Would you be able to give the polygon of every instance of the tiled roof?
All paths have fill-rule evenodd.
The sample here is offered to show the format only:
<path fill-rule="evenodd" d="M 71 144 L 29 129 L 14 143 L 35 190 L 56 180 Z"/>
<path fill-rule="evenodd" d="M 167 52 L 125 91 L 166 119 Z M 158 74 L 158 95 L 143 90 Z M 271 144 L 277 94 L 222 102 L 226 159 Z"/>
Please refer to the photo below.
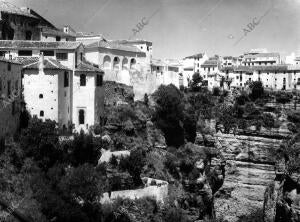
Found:
<path fill-rule="evenodd" d="M 37 18 L 37 17 L 33 15 L 29 12 L 28 13 L 27 9 L 20 8 L 16 6 L 11 3 L 4 1 L 0 1 L 0 11 L 6 13 L 19 15 L 33 18 Z"/>
<path fill-rule="evenodd" d="M 222 66 L 221 71 L 233 71 L 234 69 L 234 67 L 232 66 L 226 66 L 228 67 L 223 67 Z"/>
<path fill-rule="evenodd" d="M 10 60 L 3 57 L 0 57 L 0 61 L 3 62 L 15 64 L 22 65 L 20 62 L 14 60 Z"/>
<path fill-rule="evenodd" d="M 98 69 L 98 65 L 93 64 L 89 62 L 85 61 L 86 62 L 80 62 L 77 66 L 76 70 L 74 71 L 83 72 L 95 72 L 104 73 L 104 71 L 99 68 Z"/>
<path fill-rule="evenodd" d="M 114 49 L 124 51 L 126 51 L 140 53 L 146 54 L 137 48 L 138 47 L 126 45 L 120 44 L 116 42 L 109 41 L 103 40 L 99 40 L 101 41 L 98 41 L 91 43 L 87 45 L 86 44 L 86 48 L 101 48 Z"/>
<path fill-rule="evenodd" d="M 79 47 L 82 43 L 78 42 L 67 41 L 65 42 L 47 42 L 35 41 L 15 40 L 0 40 L 0 50 L 3 49 L 16 49 L 18 50 L 35 49 L 75 49 Z"/>
<path fill-rule="evenodd" d="M 145 40 L 141 40 L 138 39 L 134 40 L 115 40 L 112 42 L 114 42 L 121 44 L 145 44 L 152 45 L 152 42 Z"/>
<path fill-rule="evenodd" d="M 238 66 L 234 68 L 234 71 L 247 72 L 259 71 L 274 72 L 281 72 L 288 71 L 287 66 L 288 65 L 274 65 L 272 66 Z"/>
<path fill-rule="evenodd" d="M 199 54 L 195 54 L 190 56 L 185 57 L 184 59 L 197 58 L 203 58 L 204 54 L 205 53 L 197 53 Z"/>
<path fill-rule="evenodd" d="M 75 37 L 75 35 L 70 34 L 66 33 L 61 30 L 49 29 L 43 29 L 42 32 L 42 34 L 51 36 L 55 36 L 70 37 Z"/>
<path fill-rule="evenodd" d="M 152 59 L 151 61 L 151 65 L 156 66 L 166 66 L 166 63 L 159 59 Z"/>
<path fill-rule="evenodd" d="M 19 57 L 15 58 L 15 60 L 23 64 L 23 68 L 26 69 L 39 69 L 39 57 Z M 48 58 L 44 57 L 44 69 L 55 69 L 64 70 L 68 70 L 70 69 L 64 66 L 59 62 L 56 60 L 52 58 Z"/>
<path fill-rule="evenodd" d="M 218 60 L 207 60 L 200 66 L 203 67 L 214 67 L 218 66 L 219 62 Z"/>
<path fill-rule="evenodd" d="M 256 54 L 249 54 L 244 56 L 245 59 L 249 58 L 253 58 L 266 57 L 280 57 L 280 54 L 278 53 L 260 53 Z"/>

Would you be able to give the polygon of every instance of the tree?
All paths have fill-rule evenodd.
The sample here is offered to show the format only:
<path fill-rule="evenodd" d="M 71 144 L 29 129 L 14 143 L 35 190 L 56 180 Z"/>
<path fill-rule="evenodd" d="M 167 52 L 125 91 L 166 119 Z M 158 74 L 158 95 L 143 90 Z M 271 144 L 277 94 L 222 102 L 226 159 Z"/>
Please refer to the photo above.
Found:
<path fill-rule="evenodd" d="M 192 79 L 191 87 L 193 91 L 198 91 L 199 89 L 199 85 L 203 80 L 202 76 L 197 72 L 193 74 Z"/>
<path fill-rule="evenodd" d="M 69 161 L 73 166 L 77 166 L 85 163 L 89 163 L 95 165 L 97 165 L 100 155 L 100 151 L 99 153 L 95 144 L 94 145 L 93 136 L 91 135 L 87 135 L 82 131 L 81 130 L 80 134 L 75 135 L 74 138 L 69 147 L 68 153 Z"/>
<path fill-rule="evenodd" d="M 96 171 L 94 167 L 90 164 L 85 163 L 76 168 L 71 168 L 61 180 L 59 184 L 59 187 L 62 192 L 64 196 L 71 200 L 75 201 L 79 199 L 84 201 L 84 203 L 89 202 L 93 202 L 97 200 L 102 194 L 103 190 L 101 184 L 99 180 L 99 176 Z"/>
<path fill-rule="evenodd" d="M 249 86 L 251 90 L 250 97 L 253 101 L 254 101 L 259 98 L 262 98 L 264 94 L 264 88 L 261 81 L 255 81 L 251 82 Z"/>
<path fill-rule="evenodd" d="M 58 161 L 62 161 L 62 151 L 59 149 L 57 125 L 55 121 L 48 120 L 44 121 L 44 122 L 36 118 L 33 118 L 30 123 L 27 129 L 23 130 L 21 134 L 21 145 L 24 150 L 26 157 L 32 157 L 36 160 L 40 167 L 46 170 L 52 166 Z"/>
<path fill-rule="evenodd" d="M 131 175 L 136 186 L 138 186 L 142 184 L 142 181 L 140 177 L 142 170 L 146 163 L 145 154 L 145 152 L 141 149 L 143 148 L 137 148 L 133 150 L 132 150 L 130 154 L 130 156 L 121 158 L 120 161 L 120 168 L 124 169 L 122 170 L 127 170 L 130 175 Z"/>
<path fill-rule="evenodd" d="M 188 108 L 184 114 L 184 119 L 183 123 L 185 139 L 189 142 L 190 142 L 194 143 L 195 141 L 196 135 L 197 121 L 195 113 L 195 111 L 191 106 L 189 109 Z"/>
<path fill-rule="evenodd" d="M 183 111 L 184 107 L 183 102 L 183 96 L 179 89 L 172 84 L 166 86 L 162 85 L 157 89 L 153 95 L 153 97 L 156 103 L 155 111 L 153 116 L 153 120 L 156 124 L 163 132 L 166 139 L 167 145 L 172 146 L 178 147 L 184 143 L 184 135 L 183 124 L 184 116 Z"/>

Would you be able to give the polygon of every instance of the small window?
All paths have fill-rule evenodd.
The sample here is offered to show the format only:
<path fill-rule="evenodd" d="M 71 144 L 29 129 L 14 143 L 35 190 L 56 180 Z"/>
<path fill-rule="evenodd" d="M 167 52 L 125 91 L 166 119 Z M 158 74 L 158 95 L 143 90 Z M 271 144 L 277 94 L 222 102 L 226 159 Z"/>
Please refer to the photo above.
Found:
<path fill-rule="evenodd" d="M 83 61 L 83 53 L 80 53 L 80 61 Z"/>
<path fill-rule="evenodd" d="M 44 50 L 40 51 L 42 52 L 44 56 L 54 56 L 54 51 L 50 50 Z"/>
<path fill-rule="evenodd" d="M 102 86 L 103 84 L 103 76 L 98 74 L 96 77 L 96 86 Z"/>
<path fill-rule="evenodd" d="M 18 92 L 19 88 L 19 83 L 17 79 L 15 82 L 15 91 Z"/>
<path fill-rule="evenodd" d="M 11 63 L 8 63 L 8 71 L 11 71 Z"/>
<path fill-rule="evenodd" d="M 18 52 L 18 56 L 32 56 L 32 50 L 19 50 Z"/>
<path fill-rule="evenodd" d="M 68 60 L 68 53 L 56 53 L 56 59 L 60 61 L 64 61 Z"/>
<path fill-rule="evenodd" d="M 56 36 L 56 41 L 58 41 L 56 42 L 61 41 L 61 37 L 60 36 Z"/>
<path fill-rule="evenodd" d="M 42 99 L 43 98 L 43 94 L 39 94 L 39 98 Z"/>
<path fill-rule="evenodd" d="M 64 87 L 68 87 L 69 85 L 69 74 L 66 70 L 66 72 L 64 72 Z"/>
<path fill-rule="evenodd" d="M 80 77 L 80 86 L 86 86 L 86 75 L 85 74 L 81 74 Z"/>
<path fill-rule="evenodd" d="M 9 79 L 7 82 L 7 95 L 8 97 L 11 96 L 11 82 Z"/>
<path fill-rule="evenodd" d="M 80 108 L 78 117 L 79 119 L 79 124 L 85 124 L 85 114 L 83 109 L 81 109 Z"/>
<path fill-rule="evenodd" d="M 40 111 L 40 117 L 44 117 L 44 111 Z"/>
<path fill-rule="evenodd" d="M 26 34 L 26 40 L 31 40 L 32 38 L 32 32 L 30 31 L 26 31 L 25 36 Z"/>

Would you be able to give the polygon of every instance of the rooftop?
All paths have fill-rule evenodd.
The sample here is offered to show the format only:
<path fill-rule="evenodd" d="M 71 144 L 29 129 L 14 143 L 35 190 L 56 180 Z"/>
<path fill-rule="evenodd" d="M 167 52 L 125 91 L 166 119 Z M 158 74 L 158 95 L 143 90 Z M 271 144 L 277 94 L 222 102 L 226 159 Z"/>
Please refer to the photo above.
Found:
<path fill-rule="evenodd" d="M 190 56 L 185 57 L 184 59 L 197 58 L 203 58 L 203 57 L 205 53 L 197 53 L 199 54 L 195 54 Z"/>
<path fill-rule="evenodd" d="M 124 51 L 126 51 L 140 53 L 146 54 L 140 50 L 136 47 L 135 46 L 125 45 L 118 43 L 114 41 L 99 40 L 101 41 L 96 41 L 85 46 L 85 48 L 103 48 L 119 50 Z"/>
<path fill-rule="evenodd" d="M 70 33 L 71 34 L 66 33 L 62 30 L 50 29 L 43 29 L 42 32 L 44 35 L 52 36 L 56 36 L 69 37 L 76 37 L 76 36 Z"/>
<path fill-rule="evenodd" d="M 3 62 L 15 64 L 22 65 L 20 62 L 14 60 L 10 60 L 3 57 L 0 57 L 0 62 Z"/>
<path fill-rule="evenodd" d="M 278 53 L 260 53 L 256 54 L 248 54 L 244 56 L 245 59 L 249 58 L 253 58 L 266 57 L 280 57 L 280 54 Z"/>
<path fill-rule="evenodd" d="M 75 71 L 82 72 L 93 72 L 104 73 L 104 71 L 99 68 L 98 65 L 85 61 L 83 63 L 83 61 L 79 63 Z"/>
<path fill-rule="evenodd" d="M 20 8 L 11 3 L 4 1 L 0 1 L 0 11 L 5 13 L 19 15 L 34 18 L 38 18 L 30 13 L 27 9 L 28 8 Z"/>
<path fill-rule="evenodd" d="M 137 40 L 114 40 L 114 42 L 121 44 L 147 44 L 152 46 L 152 42 L 150 41 L 139 39 L 135 39 Z"/>
<path fill-rule="evenodd" d="M 0 50 L 3 49 L 8 49 L 6 50 L 14 49 L 18 50 L 35 49 L 75 49 L 79 47 L 82 43 L 78 42 L 67 41 L 65 42 L 46 42 L 36 41 L 18 40 L 0 40 Z"/>
<path fill-rule="evenodd" d="M 206 60 L 201 66 L 202 67 L 215 67 L 219 65 L 219 61 L 215 59 L 208 59 L 210 60 Z"/>
<path fill-rule="evenodd" d="M 39 69 L 39 57 L 18 57 L 14 60 L 22 64 L 24 69 Z M 48 69 L 57 70 L 57 69 L 62 70 L 68 70 L 70 69 L 66 67 L 56 60 L 52 58 L 50 58 L 44 57 L 44 69 Z"/>
<path fill-rule="evenodd" d="M 276 72 L 281 72 L 288 71 L 288 66 L 286 65 L 274 65 L 270 66 L 238 66 L 234 68 L 234 71 L 239 72 L 248 72 L 259 71 Z"/>

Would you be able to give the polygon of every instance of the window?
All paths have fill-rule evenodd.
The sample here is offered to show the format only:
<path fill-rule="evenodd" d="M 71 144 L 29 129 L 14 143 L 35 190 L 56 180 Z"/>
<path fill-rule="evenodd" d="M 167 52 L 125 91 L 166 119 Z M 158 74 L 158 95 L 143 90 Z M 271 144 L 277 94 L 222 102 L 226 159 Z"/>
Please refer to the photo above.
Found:
<path fill-rule="evenodd" d="M 42 52 L 44 56 L 54 56 L 54 51 L 50 50 L 44 50 L 40 51 Z"/>
<path fill-rule="evenodd" d="M 0 77 L 0 93 L 2 90 L 2 79 Z"/>
<path fill-rule="evenodd" d="M 96 77 L 96 86 L 102 86 L 103 84 L 103 76 L 98 74 Z"/>
<path fill-rule="evenodd" d="M 75 68 L 77 68 L 78 60 L 77 62 L 78 59 L 78 55 L 76 51 L 75 53 Z"/>
<path fill-rule="evenodd" d="M 8 71 L 11 71 L 11 63 L 8 63 Z"/>
<path fill-rule="evenodd" d="M 80 108 L 78 117 L 79 119 L 79 124 L 85 124 L 85 114 L 83 109 L 81 109 Z"/>
<path fill-rule="evenodd" d="M 39 94 L 39 98 L 42 99 L 43 98 L 43 94 Z"/>
<path fill-rule="evenodd" d="M 32 38 L 32 32 L 30 31 L 26 31 L 25 36 L 26 40 L 31 40 Z"/>
<path fill-rule="evenodd" d="M 64 87 L 68 87 L 69 85 L 69 74 L 66 70 L 64 73 Z"/>
<path fill-rule="evenodd" d="M 15 82 L 15 91 L 18 92 L 19 88 L 19 83 L 17 79 Z"/>
<path fill-rule="evenodd" d="M 66 53 L 56 53 L 56 59 L 61 61 L 65 61 L 68 60 L 68 54 Z"/>
<path fill-rule="evenodd" d="M 80 61 L 83 61 L 83 53 L 81 51 L 80 56 Z"/>
<path fill-rule="evenodd" d="M 56 41 L 61 41 L 61 37 L 60 36 L 56 36 Z"/>
<path fill-rule="evenodd" d="M 32 51 L 30 50 L 19 50 L 18 52 L 18 56 L 32 56 Z"/>
<path fill-rule="evenodd" d="M 44 117 L 44 111 L 42 111 L 44 110 L 40 111 L 40 117 Z"/>
<path fill-rule="evenodd" d="M 0 51 L 0 57 L 4 57 L 6 53 L 6 51 Z"/>
<path fill-rule="evenodd" d="M 13 101 L 12 104 L 12 115 L 15 115 L 16 113 L 16 108 L 15 101 Z"/>
<path fill-rule="evenodd" d="M 9 97 L 11 94 L 11 82 L 9 79 L 7 82 L 7 96 Z"/>
<path fill-rule="evenodd" d="M 82 74 L 80 76 L 80 86 L 86 86 L 86 75 Z"/>

